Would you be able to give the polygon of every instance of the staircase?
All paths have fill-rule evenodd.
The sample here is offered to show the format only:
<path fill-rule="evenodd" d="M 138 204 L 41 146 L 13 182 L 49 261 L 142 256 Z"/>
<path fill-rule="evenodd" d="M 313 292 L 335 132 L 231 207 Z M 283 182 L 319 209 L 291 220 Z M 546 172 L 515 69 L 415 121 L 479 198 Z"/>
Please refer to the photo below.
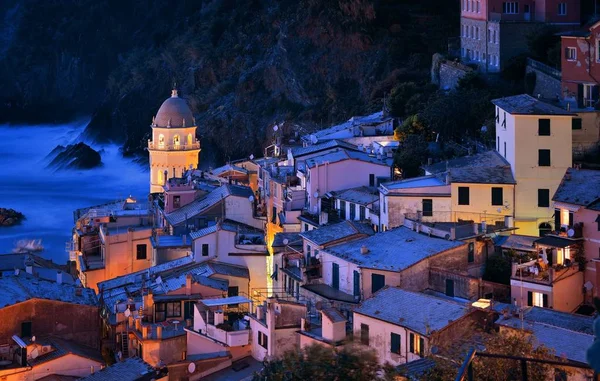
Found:
<path fill-rule="evenodd" d="M 121 346 L 122 358 L 125 359 L 129 357 L 128 346 L 128 336 L 126 332 L 122 332 L 121 335 Z"/>

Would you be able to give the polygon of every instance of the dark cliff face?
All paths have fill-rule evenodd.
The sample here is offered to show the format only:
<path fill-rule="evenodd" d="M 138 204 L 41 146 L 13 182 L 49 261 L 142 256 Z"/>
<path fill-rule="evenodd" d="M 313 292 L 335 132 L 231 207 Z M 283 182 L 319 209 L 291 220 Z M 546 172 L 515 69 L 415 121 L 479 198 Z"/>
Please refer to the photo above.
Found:
<path fill-rule="evenodd" d="M 0 7 L 0 15 L 5 21 L 0 32 L 5 43 L 0 45 L 0 78 L 5 85 L 0 90 L 0 121 L 28 120 L 34 117 L 46 121 L 72 118 L 77 113 L 91 113 L 93 117 L 86 131 L 90 137 L 122 141 L 124 154 L 141 152 L 149 135 L 151 119 L 175 82 L 195 113 L 203 143 L 202 159 L 204 163 L 259 153 L 273 122 L 306 122 L 326 125 L 381 108 L 383 95 L 398 81 L 426 75 L 432 52 L 445 50 L 448 37 L 458 34 L 458 1 L 436 0 L 230 0 L 162 2 L 158 1 L 76 0 L 56 2 L 41 0 L 5 0 Z"/>

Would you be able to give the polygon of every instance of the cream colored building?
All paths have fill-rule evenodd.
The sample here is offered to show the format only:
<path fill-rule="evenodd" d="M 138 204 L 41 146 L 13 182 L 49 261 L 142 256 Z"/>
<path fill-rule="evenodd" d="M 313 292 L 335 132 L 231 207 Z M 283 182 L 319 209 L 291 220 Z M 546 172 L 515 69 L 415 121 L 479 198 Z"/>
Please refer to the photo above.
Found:
<path fill-rule="evenodd" d="M 554 212 L 551 201 L 552 196 L 558 187 L 566 170 L 572 165 L 572 121 L 574 114 L 560 108 L 542 102 L 528 95 L 519 95 L 492 100 L 496 107 L 496 149 L 510 164 L 517 184 L 515 188 L 515 225 L 519 230 L 519 234 L 532 235 L 542 235 L 552 230 L 553 216 Z"/>
<path fill-rule="evenodd" d="M 192 112 L 184 99 L 178 96 L 177 90 L 172 90 L 172 96 L 163 102 L 152 122 L 152 140 L 148 141 L 150 168 L 150 193 L 162 193 L 165 182 L 172 177 L 181 177 L 185 171 L 191 168 L 198 168 L 198 155 L 200 151 L 200 143 L 196 138 L 196 124 Z"/>

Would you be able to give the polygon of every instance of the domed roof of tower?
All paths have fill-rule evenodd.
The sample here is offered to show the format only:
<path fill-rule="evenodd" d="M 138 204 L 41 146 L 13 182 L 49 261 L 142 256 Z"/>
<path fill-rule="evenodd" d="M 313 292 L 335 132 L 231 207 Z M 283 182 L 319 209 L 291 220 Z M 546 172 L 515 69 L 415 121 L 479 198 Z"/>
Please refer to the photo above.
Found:
<path fill-rule="evenodd" d="M 170 98 L 165 100 L 159 109 L 153 121 L 153 125 L 160 127 L 172 127 L 176 128 L 185 127 L 190 127 L 196 125 L 191 110 L 185 100 L 179 97 L 176 89 L 174 89 Z"/>

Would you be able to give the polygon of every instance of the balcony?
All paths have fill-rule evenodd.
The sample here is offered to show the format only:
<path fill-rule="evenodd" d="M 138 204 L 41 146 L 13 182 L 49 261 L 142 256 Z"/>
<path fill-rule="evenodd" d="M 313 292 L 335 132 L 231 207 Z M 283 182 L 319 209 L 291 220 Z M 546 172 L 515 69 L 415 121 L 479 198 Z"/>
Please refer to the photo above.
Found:
<path fill-rule="evenodd" d="M 518 281 L 541 284 L 544 285 L 551 286 L 555 283 L 579 271 L 578 266 L 570 262 L 565 265 L 556 265 L 552 266 L 544 265 L 544 261 L 533 261 L 523 264 L 513 264 L 512 269 L 512 274 L 511 279 Z"/>
<path fill-rule="evenodd" d="M 187 144 L 172 144 L 172 145 L 157 143 L 159 144 L 155 144 L 152 140 L 148 140 L 148 150 L 173 151 L 177 151 L 200 150 L 200 142 L 196 141 L 195 143 Z"/>
<path fill-rule="evenodd" d="M 195 306 L 193 331 L 198 333 L 222 344 L 232 347 L 248 345 L 250 341 L 250 336 L 249 323 L 247 319 L 247 313 L 240 306 L 251 302 L 248 298 L 241 296 L 231 296 L 233 297 L 208 299 L 202 300 Z"/>

